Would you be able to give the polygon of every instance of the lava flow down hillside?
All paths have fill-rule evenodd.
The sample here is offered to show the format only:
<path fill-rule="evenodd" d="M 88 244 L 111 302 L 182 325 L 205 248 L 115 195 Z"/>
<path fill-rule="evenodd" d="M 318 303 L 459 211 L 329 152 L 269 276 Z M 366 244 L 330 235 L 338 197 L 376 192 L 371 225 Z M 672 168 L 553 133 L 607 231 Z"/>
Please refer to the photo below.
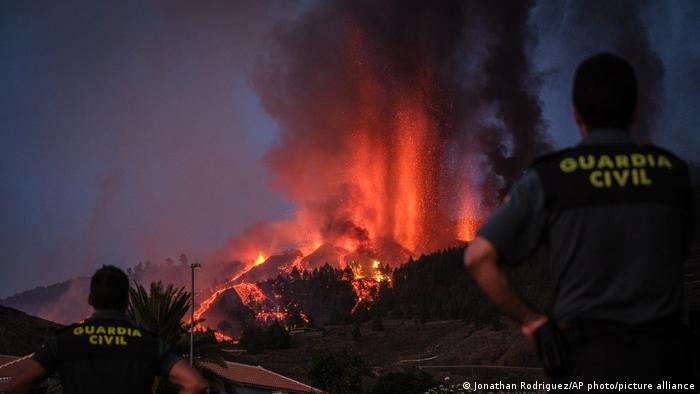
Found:
<path fill-rule="evenodd" d="M 261 291 L 255 284 L 278 274 L 317 269 L 326 263 L 338 268 L 350 267 L 355 278 L 378 282 L 389 279 L 382 267 L 402 264 L 407 258 L 472 239 L 478 225 L 502 197 L 504 191 L 536 155 L 547 149 L 539 105 L 533 90 L 538 87 L 526 55 L 531 41 L 526 22 L 533 2 L 512 2 L 505 8 L 499 2 L 350 0 L 319 3 L 298 19 L 279 26 L 252 77 L 263 107 L 279 124 L 279 136 L 265 156 L 273 177 L 272 185 L 297 205 L 290 220 L 257 224 L 230 240 L 210 261 L 243 261 L 231 276 L 208 291 L 195 316 L 207 318 L 206 325 L 215 326 L 217 319 L 206 311 L 221 297 L 237 297 L 262 319 L 275 318 L 274 313 L 284 313 L 286 307 L 275 303 L 274 296 Z M 359 300 L 362 296 L 364 284 L 356 286 Z"/>

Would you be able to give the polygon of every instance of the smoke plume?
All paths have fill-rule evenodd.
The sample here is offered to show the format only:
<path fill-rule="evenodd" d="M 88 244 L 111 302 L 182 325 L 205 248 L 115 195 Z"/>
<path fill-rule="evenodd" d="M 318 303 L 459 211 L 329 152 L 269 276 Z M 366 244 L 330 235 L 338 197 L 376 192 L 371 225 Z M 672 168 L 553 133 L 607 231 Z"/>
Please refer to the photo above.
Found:
<path fill-rule="evenodd" d="M 545 57 L 550 57 L 555 74 L 550 77 L 558 81 L 557 88 L 563 94 L 560 106 L 565 107 L 571 102 L 571 83 L 576 66 L 587 57 L 600 52 L 610 52 L 620 55 L 629 61 L 635 69 L 639 87 L 639 112 L 637 121 L 632 130 L 633 134 L 641 141 L 648 141 L 653 138 L 658 118 L 662 113 L 665 95 L 663 87 L 665 72 L 664 64 L 652 44 L 647 21 L 642 18 L 649 6 L 648 1 L 621 1 L 609 2 L 596 0 L 583 2 L 542 2 L 536 14 L 534 20 L 540 30 L 540 36 L 543 41 L 542 45 L 552 52 Z"/>
<path fill-rule="evenodd" d="M 538 100 L 534 93 L 538 83 L 533 77 L 527 53 L 532 41 L 527 24 L 532 2 L 509 3 L 448 1 L 434 3 L 396 0 L 387 2 L 361 1 L 322 2 L 295 22 L 278 28 L 270 50 L 253 76 L 265 110 L 281 124 L 280 136 L 265 157 L 273 172 L 275 185 L 299 205 L 298 218 L 314 237 L 325 241 L 343 238 L 363 243 L 371 239 L 390 239 L 413 252 L 429 251 L 472 236 L 480 212 L 494 204 L 507 185 L 518 176 L 535 155 L 547 149 Z"/>

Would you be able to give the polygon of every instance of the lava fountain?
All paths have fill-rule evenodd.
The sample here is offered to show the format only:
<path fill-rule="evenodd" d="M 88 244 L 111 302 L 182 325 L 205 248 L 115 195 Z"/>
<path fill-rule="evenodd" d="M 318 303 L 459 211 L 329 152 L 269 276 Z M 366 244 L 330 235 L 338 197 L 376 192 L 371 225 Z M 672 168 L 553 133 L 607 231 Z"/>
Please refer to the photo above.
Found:
<path fill-rule="evenodd" d="M 273 175 L 273 186 L 296 204 L 297 210 L 291 219 L 270 223 L 261 223 L 236 236 L 212 259 L 250 261 L 202 302 L 196 316 L 201 316 L 221 292 L 242 283 L 250 283 L 293 269 L 312 269 L 324 261 L 340 268 L 347 266 L 376 282 L 386 280 L 378 262 L 394 266 L 413 256 L 472 239 L 485 214 L 498 203 L 503 191 L 533 157 L 548 147 L 543 137 L 539 104 L 531 90 L 537 86 L 525 56 L 528 46 L 527 21 L 532 2 L 519 2 L 505 9 L 492 2 L 445 1 L 434 3 L 419 1 L 347 1 L 321 2 L 297 21 L 280 26 L 252 78 L 264 109 L 279 123 L 281 133 L 265 157 Z M 366 293 L 358 289 L 358 300 Z"/>

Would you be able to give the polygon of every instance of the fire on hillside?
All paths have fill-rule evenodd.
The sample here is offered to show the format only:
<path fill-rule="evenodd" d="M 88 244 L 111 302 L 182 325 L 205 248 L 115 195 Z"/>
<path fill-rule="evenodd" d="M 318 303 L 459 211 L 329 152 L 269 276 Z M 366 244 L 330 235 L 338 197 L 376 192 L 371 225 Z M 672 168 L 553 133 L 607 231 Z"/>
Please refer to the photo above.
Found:
<path fill-rule="evenodd" d="M 479 224 L 500 199 L 505 188 L 535 156 L 548 148 L 543 135 L 539 102 L 531 92 L 535 84 L 526 55 L 529 6 L 526 2 L 505 11 L 496 4 L 447 1 L 436 5 L 423 2 L 338 2 L 325 3 L 277 32 L 266 56 L 251 78 L 264 108 L 278 123 L 279 135 L 264 157 L 272 174 L 272 186 L 295 204 L 295 211 L 288 220 L 258 223 L 232 239 L 211 260 L 245 262 L 208 292 L 195 317 L 205 317 L 213 304 L 232 288 L 260 321 L 280 320 L 291 306 L 280 304 L 276 297 L 257 288 L 257 283 L 278 276 L 314 270 L 327 263 L 332 267 L 351 270 L 356 303 L 370 302 L 380 284 L 390 285 L 390 270 L 413 257 L 471 240 Z M 494 30 L 496 26 L 508 26 L 508 31 Z"/>
<path fill-rule="evenodd" d="M 361 304 L 371 304 L 378 293 L 381 283 L 391 285 L 391 266 L 382 264 L 378 259 L 368 258 L 357 251 L 349 252 L 340 248 L 331 248 L 327 245 L 322 245 L 305 257 L 302 253 L 288 253 L 271 257 L 260 262 L 256 259 L 252 261 L 247 270 L 234 276 L 222 286 L 211 290 L 211 294 L 203 301 L 199 305 L 195 313 L 195 320 L 201 319 L 220 296 L 225 292 L 232 289 L 244 305 L 254 312 L 256 320 L 259 324 L 265 325 L 274 322 L 279 322 L 286 326 L 290 306 L 279 303 L 280 296 L 275 294 L 268 295 L 255 283 L 256 279 L 268 279 L 271 275 L 266 277 L 255 275 L 255 268 L 270 264 L 270 272 L 286 275 L 293 275 L 293 271 L 300 272 L 309 271 L 329 261 L 314 258 L 314 256 L 322 253 L 324 257 L 328 257 L 328 248 L 338 253 L 332 261 L 336 263 L 335 267 L 342 267 L 351 272 L 348 279 L 351 283 L 356 299 L 352 312 Z M 221 340 L 229 340 L 234 339 L 217 331 L 216 336 Z M 303 311 L 299 310 L 300 316 L 304 323 L 308 324 L 310 320 Z M 203 329 L 205 324 L 200 324 L 198 328 Z M 251 276 L 250 281 L 246 281 L 247 276 Z M 257 256 L 263 256 L 262 251 Z"/>

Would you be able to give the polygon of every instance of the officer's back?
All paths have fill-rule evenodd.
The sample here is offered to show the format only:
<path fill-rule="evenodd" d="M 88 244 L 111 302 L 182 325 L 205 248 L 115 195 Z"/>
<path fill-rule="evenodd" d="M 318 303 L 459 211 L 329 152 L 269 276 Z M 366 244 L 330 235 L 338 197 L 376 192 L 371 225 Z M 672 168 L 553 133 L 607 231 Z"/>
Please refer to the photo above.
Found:
<path fill-rule="evenodd" d="M 95 309 L 95 313 L 84 321 L 61 329 L 35 353 L 27 365 L 6 387 L 0 386 L 0 391 L 14 392 L 26 389 L 39 379 L 57 372 L 60 378 L 64 394 L 101 393 L 150 393 L 156 376 L 167 379 L 181 388 L 181 393 L 200 393 L 206 386 L 206 382 L 190 365 L 177 355 L 159 338 L 132 323 L 125 314 L 128 301 L 129 280 L 127 276 L 115 266 L 105 266 L 98 270 L 92 278 L 89 302 Z"/>
<path fill-rule="evenodd" d="M 35 354 L 34 359 L 45 366 L 47 370 L 55 370 L 59 373 L 64 392 L 69 393 L 91 392 L 91 388 L 100 387 L 103 393 L 149 393 L 154 376 L 167 376 L 172 366 L 179 358 L 168 351 L 164 343 L 150 333 L 134 325 L 121 312 L 99 311 L 81 323 L 69 326 L 58 333 L 49 345 L 55 349 L 45 349 Z"/>
<path fill-rule="evenodd" d="M 647 323 L 664 317 L 678 316 L 682 307 L 682 264 L 687 250 L 690 198 L 687 166 L 672 153 L 656 147 L 637 144 L 623 129 L 597 129 L 589 134 L 575 147 L 540 158 L 533 167 L 541 187 L 540 221 L 545 222 L 543 235 L 549 247 L 553 283 L 556 283 L 553 310 L 558 319 L 585 318 L 612 320 L 629 324 Z"/>
<path fill-rule="evenodd" d="M 636 115 L 637 84 L 633 69 L 624 59 L 610 54 L 599 54 L 584 61 L 576 72 L 573 91 L 573 112 L 583 138 L 579 145 L 540 158 L 513 187 L 508 198 L 479 230 L 476 238 L 467 249 L 465 263 L 483 290 L 504 312 L 519 322 L 523 333 L 537 342 L 543 365 L 555 381 L 614 382 L 634 381 L 655 384 L 667 380 L 686 383 L 690 380 L 687 330 L 681 323 L 683 305 L 682 268 L 690 243 L 693 220 L 689 176 L 686 164 L 670 152 L 653 146 L 639 145 L 628 133 Z M 546 316 L 536 310 L 513 289 L 498 261 L 521 262 L 540 245 L 548 246 L 553 290 L 552 316 Z"/>

